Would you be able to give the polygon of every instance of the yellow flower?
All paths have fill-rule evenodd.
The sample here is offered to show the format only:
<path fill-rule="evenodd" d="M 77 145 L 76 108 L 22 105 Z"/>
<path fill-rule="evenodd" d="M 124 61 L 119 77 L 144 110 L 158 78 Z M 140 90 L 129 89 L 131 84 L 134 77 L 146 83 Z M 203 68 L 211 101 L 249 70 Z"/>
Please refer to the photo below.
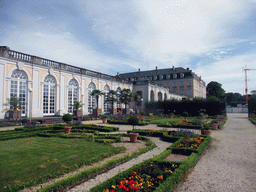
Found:
<path fill-rule="evenodd" d="M 114 185 L 110 186 L 114 189 L 116 188 Z"/>
<path fill-rule="evenodd" d="M 4 186 L 4 188 L 7 188 L 7 186 Z"/>

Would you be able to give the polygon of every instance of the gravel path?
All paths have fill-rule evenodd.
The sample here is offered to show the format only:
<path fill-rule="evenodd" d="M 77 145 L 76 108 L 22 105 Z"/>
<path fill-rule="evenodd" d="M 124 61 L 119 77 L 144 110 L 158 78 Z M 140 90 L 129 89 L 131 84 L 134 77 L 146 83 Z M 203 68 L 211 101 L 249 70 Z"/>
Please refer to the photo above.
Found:
<path fill-rule="evenodd" d="M 240 191 L 247 192 L 256 192 L 256 151 L 255 153 L 256 145 L 256 128 L 248 119 L 246 114 L 236 114 L 228 114 L 228 121 L 224 126 L 224 130 L 217 130 L 212 132 L 213 141 L 210 146 L 209 150 L 207 150 L 205 155 L 201 157 L 200 161 L 197 164 L 187 178 L 175 191 L 180 192 L 190 191 L 201 192 L 236 192 Z"/>
<path fill-rule="evenodd" d="M 147 137 L 149 138 L 158 146 L 152 150 L 141 155 L 125 163 L 118 166 L 103 174 L 96 176 L 96 178 L 88 180 L 80 185 L 79 185 L 72 189 L 69 190 L 72 192 L 76 192 L 87 191 L 91 189 L 93 187 L 103 182 L 119 173 L 124 171 L 137 164 L 146 160 L 147 159 L 154 157 L 154 156 L 159 154 L 164 151 L 167 147 L 171 145 L 171 143 L 161 141 L 159 138 L 151 137 Z"/>

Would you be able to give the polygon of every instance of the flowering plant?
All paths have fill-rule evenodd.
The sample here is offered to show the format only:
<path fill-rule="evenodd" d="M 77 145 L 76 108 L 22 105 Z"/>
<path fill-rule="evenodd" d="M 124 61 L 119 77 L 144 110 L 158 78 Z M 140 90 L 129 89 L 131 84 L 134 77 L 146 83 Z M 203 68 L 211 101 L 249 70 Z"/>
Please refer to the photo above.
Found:
<path fill-rule="evenodd" d="M 205 137 L 200 137 L 196 138 L 185 138 L 181 143 L 176 146 L 177 148 L 190 149 L 196 149 L 202 142 L 204 138 Z"/>
<path fill-rule="evenodd" d="M 159 164 L 156 162 L 152 162 L 147 165 L 143 166 L 138 172 L 133 171 L 130 176 L 127 177 L 122 179 L 118 184 L 110 186 L 108 189 L 103 190 L 103 192 L 109 192 L 128 191 L 133 191 L 150 192 L 154 191 L 167 177 L 169 175 L 173 173 L 173 172 L 177 167 L 177 165 L 173 164 L 167 166 L 163 164 Z"/>

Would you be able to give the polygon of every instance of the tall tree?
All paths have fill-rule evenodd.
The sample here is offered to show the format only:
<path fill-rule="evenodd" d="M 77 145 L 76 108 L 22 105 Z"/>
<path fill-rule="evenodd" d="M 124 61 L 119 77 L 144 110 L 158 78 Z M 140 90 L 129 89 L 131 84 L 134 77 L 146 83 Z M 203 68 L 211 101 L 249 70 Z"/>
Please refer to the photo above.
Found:
<path fill-rule="evenodd" d="M 106 96 L 106 102 L 112 103 L 111 104 L 111 108 L 113 116 L 114 114 L 114 103 L 117 102 L 117 92 L 113 90 L 109 90 L 109 91 Z"/>
<path fill-rule="evenodd" d="M 256 90 L 252 90 L 250 93 L 253 95 L 256 95 Z"/>
<path fill-rule="evenodd" d="M 207 92 L 207 97 L 213 96 L 216 97 L 220 99 L 224 99 L 225 94 L 225 90 L 223 89 L 221 84 L 217 82 L 213 81 L 211 81 L 207 86 L 206 90 Z"/>
<path fill-rule="evenodd" d="M 125 113 L 126 115 L 127 103 L 128 105 L 131 101 L 132 102 L 133 97 L 132 93 L 130 89 L 125 89 L 125 87 L 122 91 L 121 89 L 120 96 L 120 102 L 125 104 Z"/>
<path fill-rule="evenodd" d="M 97 104 L 96 109 L 96 116 L 98 116 L 98 102 L 99 96 L 104 95 L 104 93 L 99 90 L 94 90 L 91 92 L 91 96 L 95 96 L 96 98 L 96 106 Z"/>

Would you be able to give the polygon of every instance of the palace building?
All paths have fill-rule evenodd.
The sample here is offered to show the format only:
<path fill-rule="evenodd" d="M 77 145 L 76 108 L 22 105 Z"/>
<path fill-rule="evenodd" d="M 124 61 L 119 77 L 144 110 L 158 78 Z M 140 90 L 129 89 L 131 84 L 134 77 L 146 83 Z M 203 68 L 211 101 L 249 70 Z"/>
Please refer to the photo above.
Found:
<path fill-rule="evenodd" d="M 21 101 L 20 109 L 22 112 L 22 117 L 27 117 L 39 118 L 53 116 L 61 116 L 67 113 L 72 113 L 74 101 L 81 101 L 82 105 L 82 115 L 88 115 L 93 113 L 92 109 L 96 109 L 96 98 L 89 94 L 96 89 L 106 93 L 110 90 L 114 90 L 118 92 L 124 88 L 129 89 L 134 93 L 138 93 L 142 96 L 141 105 L 142 110 L 146 101 L 155 101 L 174 98 L 179 99 L 190 97 L 205 97 L 205 87 L 204 82 L 189 70 L 183 70 L 183 68 L 169 69 L 149 71 L 121 74 L 113 76 L 82 68 L 59 62 L 15 51 L 6 46 L 0 46 L 0 119 L 8 118 L 8 113 L 3 110 L 7 107 L 3 105 L 13 96 L 18 97 Z M 110 112 L 110 104 L 105 102 L 106 97 L 101 96 L 98 103 L 101 114 Z M 114 108 L 115 110 L 120 107 L 124 108 L 124 106 L 115 104 Z M 133 108 L 134 103 L 130 103 L 130 108 Z"/>

